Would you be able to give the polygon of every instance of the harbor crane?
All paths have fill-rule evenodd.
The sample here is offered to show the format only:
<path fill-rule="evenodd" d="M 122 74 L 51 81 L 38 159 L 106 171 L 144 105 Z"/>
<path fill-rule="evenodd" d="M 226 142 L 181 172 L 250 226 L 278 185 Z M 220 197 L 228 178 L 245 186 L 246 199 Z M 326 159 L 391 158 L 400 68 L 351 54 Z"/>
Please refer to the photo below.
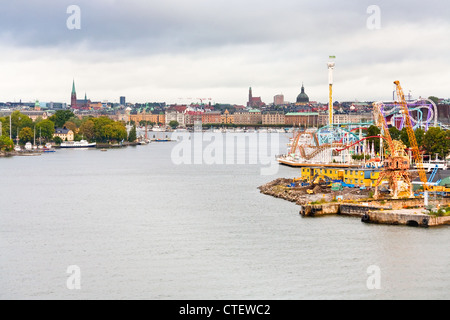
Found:
<path fill-rule="evenodd" d="M 380 177 L 375 185 L 375 198 L 378 198 L 378 187 L 383 180 L 388 180 L 390 188 L 393 194 L 393 198 L 398 198 L 400 192 L 408 192 L 410 197 L 414 197 L 409 171 L 410 167 L 410 162 L 405 153 L 405 146 L 400 141 L 392 140 L 390 136 L 383 110 L 381 103 L 374 103 L 374 109 L 375 119 L 377 124 L 382 130 L 385 140 L 388 142 L 389 154 L 386 149 L 386 156 L 383 169 L 380 173 Z M 423 165 L 423 161 L 420 152 L 415 135 L 406 99 L 399 81 L 394 81 L 396 88 L 397 97 L 398 101 L 396 103 L 399 107 L 404 121 L 412 153 L 423 188 L 425 196 L 425 204 L 427 204 L 427 198 L 428 192 L 450 192 L 447 188 L 430 185 Z"/>

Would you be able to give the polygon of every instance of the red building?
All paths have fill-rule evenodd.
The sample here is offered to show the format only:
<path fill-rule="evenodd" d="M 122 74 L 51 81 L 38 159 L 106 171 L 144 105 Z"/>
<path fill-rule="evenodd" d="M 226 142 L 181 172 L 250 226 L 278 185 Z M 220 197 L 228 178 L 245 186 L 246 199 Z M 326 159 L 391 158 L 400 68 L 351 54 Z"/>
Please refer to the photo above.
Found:
<path fill-rule="evenodd" d="M 265 105 L 262 101 L 261 98 L 262 97 L 253 97 L 252 94 L 252 89 L 250 86 L 249 91 L 249 100 L 247 104 L 247 107 L 251 107 L 252 108 L 257 107 L 259 108 Z"/>

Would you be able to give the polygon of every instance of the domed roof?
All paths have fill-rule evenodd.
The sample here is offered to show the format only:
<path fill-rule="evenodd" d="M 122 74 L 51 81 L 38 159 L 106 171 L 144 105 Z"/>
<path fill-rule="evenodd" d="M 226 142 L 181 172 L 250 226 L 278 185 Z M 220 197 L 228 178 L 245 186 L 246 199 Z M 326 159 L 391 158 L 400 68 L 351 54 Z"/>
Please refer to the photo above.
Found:
<path fill-rule="evenodd" d="M 307 94 L 305 93 L 303 83 L 302 85 L 301 92 L 297 97 L 297 103 L 307 103 L 309 102 L 309 98 Z"/>

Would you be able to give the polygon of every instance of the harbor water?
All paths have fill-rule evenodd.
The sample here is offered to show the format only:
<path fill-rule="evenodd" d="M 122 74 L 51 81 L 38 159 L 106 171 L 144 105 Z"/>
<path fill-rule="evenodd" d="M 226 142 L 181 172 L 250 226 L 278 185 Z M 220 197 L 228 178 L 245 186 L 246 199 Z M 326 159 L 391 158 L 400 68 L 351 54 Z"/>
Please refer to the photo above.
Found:
<path fill-rule="evenodd" d="M 37 157 L 16 157 L 0 159 L 0 193 L 2 200 L 0 211 L 0 299 L 287 299 L 447 299 L 450 293 L 450 233 L 448 227 L 419 228 L 363 224 L 358 218 L 345 217 L 301 218 L 298 205 L 261 194 L 257 187 L 279 177 L 291 178 L 299 176 L 298 169 L 281 166 L 269 174 L 261 174 L 262 163 L 186 163 L 174 158 L 174 149 L 181 145 L 175 142 L 155 142 L 142 146 L 107 150 L 62 150 Z M 71 266 L 76 266 L 79 287 L 70 287 Z M 288 137 L 277 133 L 279 153 L 284 153 Z M 378 270 L 377 287 L 371 286 L 372 270 Z M 235 152 L 248 153 L 248 146 L 240 148 L 237 144 Z"/>

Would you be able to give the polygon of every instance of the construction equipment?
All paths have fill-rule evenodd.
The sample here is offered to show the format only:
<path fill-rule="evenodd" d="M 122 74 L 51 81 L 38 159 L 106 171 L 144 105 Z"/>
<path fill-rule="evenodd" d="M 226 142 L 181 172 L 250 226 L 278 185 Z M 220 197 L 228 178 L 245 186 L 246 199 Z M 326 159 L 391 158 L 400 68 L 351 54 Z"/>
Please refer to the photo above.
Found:
<path fill-rule="evenodd" d="M 383 167 L 375 186 L 375 192 L 374 197 L 379 198 L 379 186 L 383 180 L 387 180 L 394 199 L 398 198 L 400 196 L 406 196 L 413 197 L 414 195 L 409 170 L 409 160 L 405 150 L 406 147 L 401 141 L 393 140 L 390 134 L 381 103 L 374 103 L 374 111 L 375 121 L 378 127 L 380 127 L 382 137 L 387 143 L 388 147 L 385 151 L 385 159 L 383 163 Z M 405 106 L 407 110 L 406 101 Z"/>
<path fill-rule="evenodd" d="M 398 80 L 393 82 L 395 83 L 397 95 L 403 116 L 411 148 L 418 171 L 420 179 L 423 184 L 424 191 L 430 191 L 425 171 L 423 165 L 422 157 L 421 157 L 417 142 L 413 128 L 412 122 L 410 117 L 408 108 L 402 88 Z"/>

